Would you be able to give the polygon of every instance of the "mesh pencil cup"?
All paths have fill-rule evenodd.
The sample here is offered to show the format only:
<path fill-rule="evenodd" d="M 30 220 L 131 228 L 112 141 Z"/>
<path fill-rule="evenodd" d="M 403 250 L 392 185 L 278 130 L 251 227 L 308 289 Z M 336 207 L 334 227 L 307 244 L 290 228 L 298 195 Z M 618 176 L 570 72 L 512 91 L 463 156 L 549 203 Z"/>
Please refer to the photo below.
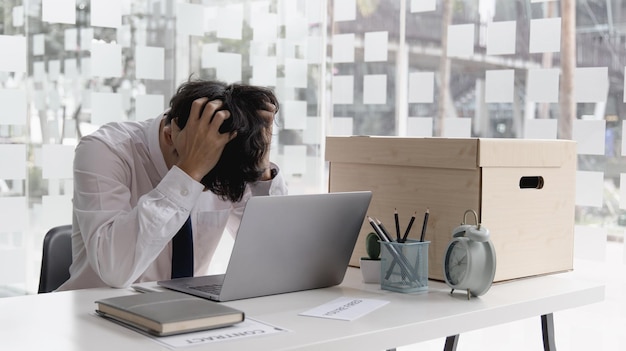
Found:
<path fill-rule="evenodd" d="M 413 240 L 408 240 L 403 243 L 381 241 L 381 289 L 404 293 L 423 291 L 428 289 L 428 255 L 429 241 L 422 242 Z"/>

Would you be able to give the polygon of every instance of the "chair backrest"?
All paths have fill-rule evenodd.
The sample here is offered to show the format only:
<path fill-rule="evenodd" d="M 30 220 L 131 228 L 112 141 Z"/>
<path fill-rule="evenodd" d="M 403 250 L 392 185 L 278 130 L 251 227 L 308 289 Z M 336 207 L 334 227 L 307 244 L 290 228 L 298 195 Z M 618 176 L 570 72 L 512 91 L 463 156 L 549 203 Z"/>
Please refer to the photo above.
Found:
<path fill-rule="evenodd" d="M 50 292 L 56 289 L 70 277 L 69 268 L 72 262 L 72 252 L 71 243 L 72 225 L 64 225 L 52 228 L 47 232 L 44 238 L 42 260 L 38 293 L 45 293 Z"/>

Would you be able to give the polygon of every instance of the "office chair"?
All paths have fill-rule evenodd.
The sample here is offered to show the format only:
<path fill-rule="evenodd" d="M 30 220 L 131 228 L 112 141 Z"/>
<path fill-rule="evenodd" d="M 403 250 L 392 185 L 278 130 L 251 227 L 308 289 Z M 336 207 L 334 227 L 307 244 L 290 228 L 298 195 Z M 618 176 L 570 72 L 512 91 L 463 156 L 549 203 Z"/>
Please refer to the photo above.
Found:
<path fill-rule="evenodd" d="M 69 268 L 72 262 L 72 254 L 71 241 L 72 225 L 63 225 L 51 228 L 46 234 L 43 243 L 43 251 L 39 285 L 38 293 L 47 293 L 56 289 L 70 277 Z"/>

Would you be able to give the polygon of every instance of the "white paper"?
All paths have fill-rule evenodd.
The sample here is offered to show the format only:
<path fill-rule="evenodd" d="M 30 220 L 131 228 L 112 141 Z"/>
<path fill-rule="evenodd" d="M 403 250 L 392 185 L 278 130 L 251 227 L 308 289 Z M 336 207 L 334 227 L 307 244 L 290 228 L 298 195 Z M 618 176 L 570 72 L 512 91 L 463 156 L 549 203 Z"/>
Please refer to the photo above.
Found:
<path fill-rule="evenodd" d="M 352 321 L 386 305 L 390 301 L 382 300 L 357 298 L 341 297 L 327 303 L 301 313 L 298 315 Z"/>
<path fill-rule="evenodd" d="M 165 109 L 165 100 L 163 95 L 154 94 L 148 95 L 139 95 L 135 97 L 135 121 L 141 121 L 158 117 Z"/>
<path fill-rule="evenodd" d="M 47 22 L 54 23 L 58 23 L 75 24 L 76 20 L 76 0 L 42 0 L 41 4 L 42 6 L 42 21 Z"/>
<path fill-rule="evenodd" d="M 580 171 L 576 171 L 576 196 L 575 205 L 588 206 L 602 208 L 603 204 L 604 180 L 604 172 Z"/>
<path fill-rule="evenodd" d="M 388 31 L 382 31 L 380 32 L 366 32 L 364 36 L 364 62 L 386 62 L 388 58 Z"/>
<path fill-rule="evenodd" d="M 492 22 L 488 24 L 487 33 L 487 49 L 486 51 L 487 55 L 495 55 L 514 54 L 516 50 L 516 21 L 504 21 L 502 22 Z"/>
<path fill-rule="evenodd" d="M 333 63 L 349 63 L 354 62 L 355 58 L 354 56 L 355 50 L 355 36 L 354 32 L 349 34 L 337 34 L 332 37 L 332 57 Z"/>
<path fill-rule="evenodd" d="M 93 77 L 103 77 L 107 78 L 112 77 L 122 77 L 122 48 L 119 44 L 92 43 L 91 54 L 91 73 Z"/>
<path fill-rule="evenodd" d="M 73 178 L 73 162 L 75 147 L 70 145 L 50 144 L 44 144 L 42 147 L 42 177 L 45 179 L 69 179 Z"/>
<path fill-rule="evenodd" d="M 387 75 L 381 74 L 383 75 L 365 75 L 363 83 L 363 104 L 387 104 Z"/>
<path fill-rule="evenodd" d="M 574 75 L 574 100 L 579 103 L 592 102 L 606 102 L 609 89 L 608 76 L 608 67 L 583 67 L 579 68 L 575 68 Z"/>
<path fill-rule="evenodd" d="M 353 128 L 354 121 L 352 117 L 337 117 L 339 116 L 331 118 L 331 128 L 328 134 L 335 136 L 349 136 L 354 135 Z"/>
<path fill-rule="evenodd" d="M 0 197 L 0 223 L 2 223 L 1 231 L 6 233 L 17 232 L 24 232 L 27 225 L 27 213 L 28 203 L 26 198 L 21 196 L 9 196 L 7 197 Z M 11 265 L 15 263 L 11 261 Z"/>
<path fill-rule="evenodd" d="M 244 321 L 229 327 L 214 329 L 210 330 L 163 337 L 157 337 L 146 334 L 154 341 L 169 347 L 174 348 L 203 345 L 232 340 L 246 339 L 252 337 L 264 336 L 282 332 L 289 332 L 289 330 L 276 326 L 272 325 L 247 317 Z"/>
<path fill-rule="evenodd" d="M 177 15 L 176 28 L 177 34 L 187 35 L 204 36 L 204 7 L 198 4 L 178 3 L 177 6 Z"/>
<path fill-rule="evenodd" d="M 441 136 L 451 138 L 467 138 L 471 137 L 471 118 L 443 118 L 443 132 Z"/>
<path fill-rule="evenodd" d="M 436 6 L 437 0 L 411 0 L 410 5 L 410 13 L 435 11 L 436 10 Z"/>
<path fill-rule="evenodd" d="M 90 13 L 91 19 L 91 25 L 95 27 L 100 27 L 119 28 L 122 23 L 122 0 L 91 0 L 91 9 Z"/>
<path fill-rule="evenodd" d="M 557 119 L 529 119 L 524 121 L 524 139 L 557 139 Z"/>
<path fill-rule="evenodd" d="M 576 225 L 574 232 L 574 258 L 578 259 L 582 259 L 606 263 L 607 228 L 596 227 L 588 225 Z"/>
<path fill-rule="evenodd" d="M 605 144 L 606 120 L 583 120 L 577 119 L 573 121 L 573 127 L 572 140 L 577 141 L 577 154 L 598 155 L 605 155 Z"/>
<path fill-rule="evenodd" d="M 300 101 L 286 100 L 281 105 L 281 111 L 284 111 L 283 115 L 284 125 L 284 129 L 301 130 L 306 129 L 306 125 L 307 101 Z"/>
<path fill-rule="evenodd" d="M 528 75 L 526 96 L 528 101 L 537 102 L 555 103 L 559 101 L 559 80 L 560 70 L 555 68 L 550 69 L 528 69 Z"/>
<path fill-rule="evenodd" d="M 33 36 L 33 48 L 32 48 L 34 56 L 43 55 L 45 54 L 45 35 L 43 34 L 36 34 L 34 35 Z"/>
<path fill-rule="evenodd" d="M 409 74 L 409 80 L 408 103 L 432 103 L 434 100 L 434 72 L 413 72 Z"/>
<path fill-rule="evenodd" d="M 468 57 L 474 54 L 474 24 L 461 24 L 459 25 L 450 25 L 448 28 L 448 42 L 447 44 L 448 56 L 453 57 Z"/>
<path fill-rule="evenodd" d="M 334 1 L 333 14 L 333 19 L 335 22 L 344 21 L 350 21 L 356 19 L 356 0 L 342 0 L 340 1 Z"/>
<path fill-rule="evenodd" d="M 118 122 L 123 120 L 122 96 L 117 93 L 105 93 L 93 92 L 91 95 L 91 123 L 99 126 L 111 122 Z"/>
<path fill-rule="evenodd" d="M 337 76 L 333 76 L 332 85 L 332 104 L 352 104 L 354 96 L 354 76 L 339 76 L 335 75 Z"/>
<path fill-rule="evenodd" d="M 301 59 L 285 58 L 285 81 L 286 87 L 297 88 L 306 88 L 308 81 L 308 65 L 306 60 Z"/>
<path fill-rule="evenodd" d="M 433 117 L 409 117 L 407 120 L 407 136 L 416 137 L 433 137 Z"/>
<path fill-rule="evenodd" d="M 0 46 L 2 49 L 2 55 L 0 55 L 0 71 L 9 72 L 26 72 L 26 65 L 27 61 L 26 56 L 27 48 L 26 39 L 24 36 L 16 35 L 0 35 Z"/>
<path fill-rule="evenodd" d="M 164 48 L 158 47 L 142 47 L 138 46 L 136 49 L 135 60 L 136 58 L 136 79 L 164 79 Z"/>
<path fill-rule="evenodd" d="M 485 102 L 490 103 L 509 103 L 513 102 L 514 92 L 514 70 L 487 70 L 485 84 L 486 84 L 485 93 Z"/>
<path fill-rule="evenodd" d="M 26 179 L 26 162 L 27 156 L 25 144 L 0 144 L 0 158 L 4 166 L 0 168 L 0 179 L 16 180 Z M 7 223 L 5 222 L 0 222 L 1 223 Z"/>
<path fill-rule="evenodd" d="M 225 6 L 220 8 L 217 20 L 217 38 L 241 40 L 242 39 L 243 23 L 243 15 L 244 13 L 242 4 L 237 4 Z"/>
<path fill-rule="evenodd" d="M 27 106 L 26 91 L 19 89 L 0 89 L 0 105 L 2 108 L 0 111 L 0 125 L 25 125 L 27 116 Z M 12 163 L 7 163 L 3 161 L 4 166 L 9 165 Z M 2 167 L 6 169 L 11 167 Z M 1 180 L 4 177 L 0 177 Z"/>
<path fill-rule="evenodd" d="M 559 52 L 561 43 L 561 18 L 544 18 L 542 19 L 534 19 L 530 21 L 530 34 L 529 53 Z"/>

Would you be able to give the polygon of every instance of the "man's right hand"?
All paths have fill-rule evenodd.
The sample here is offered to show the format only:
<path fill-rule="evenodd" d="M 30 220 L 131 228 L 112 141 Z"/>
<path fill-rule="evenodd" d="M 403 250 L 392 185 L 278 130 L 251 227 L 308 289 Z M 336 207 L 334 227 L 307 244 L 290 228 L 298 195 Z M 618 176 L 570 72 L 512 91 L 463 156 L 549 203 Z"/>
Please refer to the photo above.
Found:
<path fill-rule="evenodd" d="M 219 110 L 224 103 L 219 100 L 208 101 L 208 98 L 200 98 L 193 102 L 188 120 L 185 127 L 181 130 L 174 119 L 172 125 L 172 138 L 177 158 L 176 165 L 198 182 L 215 167 L 221 156 L 226 144 L 236 137 L 237 132 L 225 133 L 220 133 L 219 129 L 223 122 L 231 116 L 228 110 Z"/>

